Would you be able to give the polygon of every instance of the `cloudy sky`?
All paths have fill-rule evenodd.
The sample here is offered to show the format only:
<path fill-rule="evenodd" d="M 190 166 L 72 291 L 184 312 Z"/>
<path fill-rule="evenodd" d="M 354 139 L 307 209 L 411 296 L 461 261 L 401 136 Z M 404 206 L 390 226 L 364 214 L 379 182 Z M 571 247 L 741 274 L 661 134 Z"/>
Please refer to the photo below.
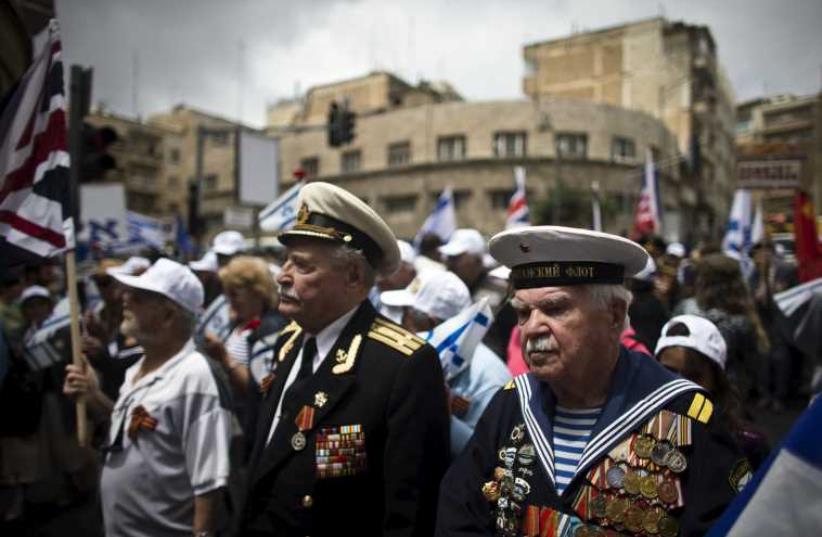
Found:
<path fill-rule="evenodd" d="M 317 84 L 358 76 L 376 69 L 391 70 L 413 83 L 421 79 L 450 81 L 467 99 L 521 98 L 522 45 L 659 15 L 710 27 L 717 42 L 720 59 L 729 74 L 739 101 L 769 93 L 814 93 L 822 89 L 822 3 L 818 0 L 590 0 L 400 0 L 56 0 L 67 62 L 94 66 L 94 101 L 119 114 L 147 116 L 181 102 L 256 126 L 264 125 L 266 105 Z"/>

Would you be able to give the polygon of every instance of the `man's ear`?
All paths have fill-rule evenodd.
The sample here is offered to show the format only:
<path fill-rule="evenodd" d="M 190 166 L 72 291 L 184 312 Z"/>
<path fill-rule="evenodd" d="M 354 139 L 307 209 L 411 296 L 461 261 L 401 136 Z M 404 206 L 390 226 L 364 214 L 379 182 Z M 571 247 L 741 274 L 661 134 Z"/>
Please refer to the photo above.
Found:
<path fill-rule="evenodd" d="M 625 301 L 616 299 L 612 301 L 610 309 L 609 309 L 611 317 L 610 321 L 612 326 L 622 332 L 624 327 L 628 306 Z"/>
<path fill-rule="evenodd" d="M 361 263 L 350 262 L 343 272 L 344 284 L 348 287 L 358 287 L 363 284 L 365 277 Z"/>

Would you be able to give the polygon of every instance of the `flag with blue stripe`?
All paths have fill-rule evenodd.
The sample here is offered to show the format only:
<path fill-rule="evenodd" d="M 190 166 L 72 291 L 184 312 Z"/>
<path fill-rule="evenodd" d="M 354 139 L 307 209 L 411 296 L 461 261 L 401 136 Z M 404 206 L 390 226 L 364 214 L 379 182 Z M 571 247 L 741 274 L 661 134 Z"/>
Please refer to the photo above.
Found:
<path fill-rule="evenodd" d="M 457 227 L 455 207 L 452 189 L 448 186 L 439 197 L 435 207 L 431 214 L 427 217 L 417 234 L 414 240 L 414 246 L 418 249 L 423 237 L 428 234 L 436 234 L 443 242 L 447 242 Z"/>
<path fill-rule="evenodd" d="M 476 348 L 487 332 L 493 320 L 493 315 L 487 298 L 483 298 L 454 317 L 442 323 L 426 333 L 419 335 L 435 348 L 440 358 L 445 378 L 447 382 L 467 368 Z"/>
<path fill-rule="evenodd" d="M 298 196 L 304 182 L 300 181 L 290 188 L 260 212 L 258 217 L 260 228 L 265 231 L 283 231 L 292 227 L 296 219 L 298 211 Z"/>
<path fill-rule="evenodd" d="M 769 458 L 747 483 L 742 490 L 708 534 L 708 537 L 735 536 L 818 535 L 822 524 L 822 398 L 817 397 L 800 417 L 780 447 L 772 452 Z"/>

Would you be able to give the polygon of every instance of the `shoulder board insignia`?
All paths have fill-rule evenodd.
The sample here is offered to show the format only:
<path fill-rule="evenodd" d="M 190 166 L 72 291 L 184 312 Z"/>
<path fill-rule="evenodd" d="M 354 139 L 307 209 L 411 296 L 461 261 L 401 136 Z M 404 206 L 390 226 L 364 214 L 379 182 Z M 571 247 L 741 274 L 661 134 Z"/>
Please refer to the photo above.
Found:
<path fill-rule="evenodd" d="M 706 425 L 712 416 L 714 404 L 701 393 L 696 393 L 694 396 L 687 413 L 688 417 L 696 420 Z"/>
<path fill-rule="evenodd" d="M 301 328 L 295 322 L 296 327 L 290 337 L 286 341 L 280 349 L 278 356 L 278 361 L 283 361 L 286 355 L 290 352 L 293 347 L 296 340 L 299 336 L 301 332 Z M 284 335 L 286 334 L 285 330 L 289 327 L 286 327 L 282 333 Z"/>
<path fill-rule="evenodd" d="M 407 356 L 410 356 L 424 345 L 425 341 L 409 331 L 399 326 L 384 320 L 377 318 L 372 325 L 368 334 L 368 337 L 382 343 Z"/>
<path fill-rule="evenodd" d="M 515 389 L 515 383 L 513 380 L 509 380 L 504 386 L 503 389 L 506 390 L 510 390 Z"/>

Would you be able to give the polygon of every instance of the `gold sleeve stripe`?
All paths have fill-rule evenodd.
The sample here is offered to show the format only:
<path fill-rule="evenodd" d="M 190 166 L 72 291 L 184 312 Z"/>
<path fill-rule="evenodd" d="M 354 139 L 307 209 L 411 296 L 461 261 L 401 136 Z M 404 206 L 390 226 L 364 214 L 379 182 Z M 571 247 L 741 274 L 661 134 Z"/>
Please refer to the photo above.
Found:
<path fill-rule="evenodd" d="M 705 398 L 701 393 L 697 393 L 694 397 L 690 406 L 688 410 L 687 415 L 692 418 L 696 418 L 699 414 L 704 402 Z"/>
<path fill-rule="evenodd" d="M 371 330 L 368 334 L 369 338 L 373 339 L 382 343 L 389 347 L 390 347 L 407 356 L 410 356 L 416 349 L 410 349 L 401 345 L 394 339 L 387 337 L 380 333 Z"/>
<path fill-rule="evenodd" d="M 706 399 L 701 411 L 699 415 L 696 419 L 702 423 L 707 424 L 712 414 L 714 406 L 710 400 Z"/>
<path fill-rule="evenodd" d="M 424 340 L 413 333 L 397 325 L 385 321 L 381 319 L 376 319 L 372 328 L 383 328 L 396 333 L 398 338 L 403 338 L 418 343 L 420 346 L 426 343 Z"/>
<path fill-rule="evenodd" d="M 278 361 L 283 361 L 285 357 L 290 351 L 301 332 L 301 328 L 297 324 L 297 329 L 293 333 L 280 349 L 278 357 Z"/>
<path fill-rule="evenodd" d="M 383 326 L 372 326 L 371 331 L 380 333 L 387 337 L 395 340 L 400 344 L 411 347 L 415 350 L 421 347 L 425 342 L 409 333 L 403 333 L 392 330 L 390 328 Z"/>

